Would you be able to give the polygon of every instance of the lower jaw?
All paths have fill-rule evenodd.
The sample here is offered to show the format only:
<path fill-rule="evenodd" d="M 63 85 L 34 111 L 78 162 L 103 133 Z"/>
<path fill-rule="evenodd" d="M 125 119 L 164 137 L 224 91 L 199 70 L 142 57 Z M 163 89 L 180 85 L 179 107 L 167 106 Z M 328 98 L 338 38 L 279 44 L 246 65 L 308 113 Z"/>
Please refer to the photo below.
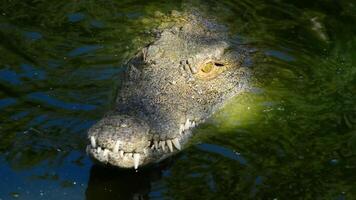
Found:
<path fill-rule="evenodd" d="M 116 152 L 114 152 L 111 150 L 100 147 L 94 147 L 91 145 L 87 145 L 87 153 L 96 161 L 102 164 L 122 168 L 133 168 L 137 169 L 139 167 L 145 166 L 151 164 L 157 163 L 179 152 L 180 152 L 181 148 L 185 145 L 192 134 L 191 130 L 188 130 L 179 136 L 179 144 L 182 145 L 178 148 L 172 142 L 163 144 L 159 143 L 153 143 L 152 146 L 148 147 L 142 151 L 142 153 L 125 152 L 121 150 Z"/>
<path fill-rule="evenodd" d="M 162 150 L 153 150 L 149 148 L 147 148 L 147 150 L 146 154 L 139 154 L 139 161 L 135 161 L 136 158 L 137 160 L 137 154 L 131 153 L 126 153 L 122 156 L 116 153 L 110 152 L 112 151 L 99 150 L 98 152 L 98 148 L 92 148 L 89 144 L 87 147 L 87 152 L 94 160 L 96 162 L 100 164 L 105 165 L 121 168 L 133 168 L 137 169 L 138 167 L 142 167 L 160 162 L 169 157 L 181 151 L 167 152 L 162 152 Z"/>

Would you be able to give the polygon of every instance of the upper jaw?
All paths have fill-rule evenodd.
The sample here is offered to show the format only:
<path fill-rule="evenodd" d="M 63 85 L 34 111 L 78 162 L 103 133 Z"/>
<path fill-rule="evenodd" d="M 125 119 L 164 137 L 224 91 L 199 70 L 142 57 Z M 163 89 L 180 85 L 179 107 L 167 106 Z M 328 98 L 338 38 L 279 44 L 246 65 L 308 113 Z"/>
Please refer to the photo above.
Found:
<path fill-rule="evenodd" d="M 184 123 L 180 124 L 176 135 L 171 138 L 167 139 L 162 139 L 159 137 L 152 136 L 147 142 L 147 145 L 139 149 L 131 150 L 126 148 L 127 145 L 131 145 L 132 141 L 129 142 L 120 140 L 112 141 L 104 143 L 100 141 L 103 138 L 99 135 L 89 133 L 88 138 L 90 144 L 88 145 L 86 150 L 89 155 L 97 161 L 101 163 L 119 167 L 122 168 L 132 168 L 136 169 L 140 166 L 147 165 L 151 163 L 156 163 L 176 153 L 178 153 L 187 142 L 192 133 L 192 129 L 197 126 L 197 122 L 187 119 Z M 102 144 L 107 144 L 107 143 L 114 144 L 107 146 Z"/>

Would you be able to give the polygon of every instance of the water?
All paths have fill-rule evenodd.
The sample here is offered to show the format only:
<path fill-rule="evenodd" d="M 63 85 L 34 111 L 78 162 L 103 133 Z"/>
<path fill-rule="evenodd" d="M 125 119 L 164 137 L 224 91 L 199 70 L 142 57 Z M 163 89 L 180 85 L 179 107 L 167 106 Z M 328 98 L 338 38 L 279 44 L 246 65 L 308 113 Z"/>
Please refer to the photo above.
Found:
<path fill-rule="evenodd" d="M 229 27 L 231 37 L 236 44 L 247 44 L 256 48 L 256 55 L 247 63 L 253 70 L 253 89 L 236 98 L 210 120 L 198 128 L 189 148 L 185 149 L 182 153 L 154 168 L 136 172 L 111 170 L 93 166 L 85 153 L 85 135 L 88 128 L 110 109 L 116 92 L 117 78 L 122 71 L 124 62 L 140 48 L 153 38 L 147 32 L 162 22 L 155 12 L 168 13 L 172 10 L 181 10 L 188 4 L 178 1 L 37 1 L 3 0 L 0 5 L 0 199 L 221 199 L 356 199 L 356 3 L 351 0 L 335 1 L 246 0 L 232 1 L 190 1 L 188 5 L 195 7 Z"/>

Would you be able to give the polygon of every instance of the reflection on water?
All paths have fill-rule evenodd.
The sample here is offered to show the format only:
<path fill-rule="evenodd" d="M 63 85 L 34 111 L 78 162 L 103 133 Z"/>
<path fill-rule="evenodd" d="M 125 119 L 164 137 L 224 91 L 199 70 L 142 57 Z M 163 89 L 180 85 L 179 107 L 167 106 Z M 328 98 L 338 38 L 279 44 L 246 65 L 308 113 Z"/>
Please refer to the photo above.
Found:
<path fill-rule="evenodd" d="M 163 197 L 160 190 L 153 192 L 151 191 L 153 186 L 157 190 L 157 184 L 161 179 L 164 174 L 167 170 L 167 167 L 171 165 L 170 158 L 164 162 L 157 165 L 146 168 L 139 171 L 127 170 L 123 170 L 113 169 L 96 165 L 93 165 L 90 171 L 90 176 L 88 184 L 85 195 L 87 200 L 112 199 L 124 199 L 122 200 L 130 199 L 141 200 L 153 198 L 161 198 Z"/>
<path fill-rule="evenodd" d="M 171 2 L 161 1 L 35 1 L 5 0 L 0 7 L 0 199 L 213 199 L 356 199 L 356 193 L 356 100 L 356 5 L 352 0 L 332 1 L 279 1 L 245 0 Z M 86 130 L 109 110 L 113 103 L 119 78 L 126 60 L 154 38 L 150 30 L 167 21 L 160 13 L 168 13 L 172 10 L 183 10 L 193 6 L 229 27 L 232 43 L 239 45 L 248 45 L 254 48 L 256 56 L 247 60 L 245 64 L 251 67 L 254 72 L 251 90 L 236 98 L 207 122 L 199 126 L 189 148 L 173 158 L 174 162 L 134 172 L 108 169 L 93 165 L 84 152 Z"/>
<path fill-rule="evenodd" d="M 150 184 L 151 174 L 147 173 L 140 172 L 138 173 L 130 171 L 129 172 L 125 171 L 122 172 L 118 171 L 109 170 L 105 168 L 101 168 L 94 166 L 91 170 L 90 178 L 88 184 L 86 195 L 86 199 L 90 200 L 109 199 L 148 199 L 148 194 L 150 190 Z"/>

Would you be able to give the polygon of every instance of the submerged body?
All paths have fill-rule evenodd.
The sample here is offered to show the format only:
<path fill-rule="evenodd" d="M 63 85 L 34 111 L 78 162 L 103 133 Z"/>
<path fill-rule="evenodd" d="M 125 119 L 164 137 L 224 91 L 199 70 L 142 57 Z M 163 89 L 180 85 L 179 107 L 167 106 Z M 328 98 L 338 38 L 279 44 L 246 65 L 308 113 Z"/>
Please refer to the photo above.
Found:
<path fill-rule="evenodd" d="M 236 96 L 246 88 L 249 75 L 248 69 L 241 65 L 246 58 L 248 53 L 247 49 L 234 45 L 229 42 L 226 28 L 213 22 L 196 15 L 186 14 L 174 25 L 161 31 L 155 42 L 144 48 L 127 63 L 126 77 L 118 94 L 115 110 L 102 119 L 89 130 L 88 134 L 89 144 L 86 149 L 90 156 L 99 162 L 123 168 L 134 168 L 152 163 L 158 162 L 176 153 L 183 148 L 191 136 L 193 128 L 203 122 L 232 97 Z"/>

